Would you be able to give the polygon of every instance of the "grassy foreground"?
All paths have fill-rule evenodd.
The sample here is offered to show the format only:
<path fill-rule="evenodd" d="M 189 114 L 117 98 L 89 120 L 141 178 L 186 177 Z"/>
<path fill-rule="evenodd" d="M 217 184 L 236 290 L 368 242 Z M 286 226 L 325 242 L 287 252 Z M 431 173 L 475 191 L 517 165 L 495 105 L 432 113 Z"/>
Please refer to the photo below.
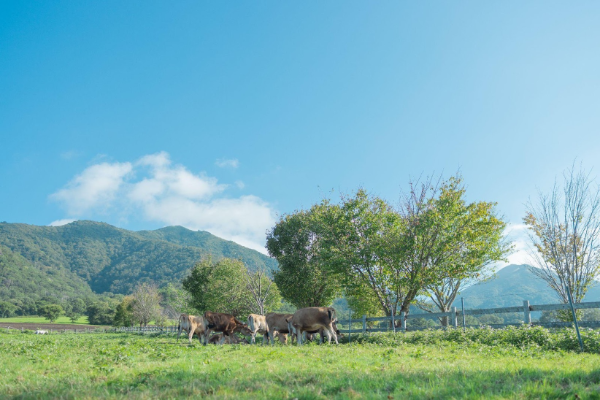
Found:
<path fill-rule="evenodd" d="M 189 348 L 185 339 L 176 344 L 174 339 L 161 336 L 147 337 L 123 334 L 43 335 L 0 334 L 0 398 L 129 398 L 181 398 L 189 396 L 210 396 L 214 398 L 292 398 L 304 399 L 349 398 L 397 398 L 600 398 L 600 356 L 596 354 L 542 350 L 538 347 L 496 346 L 472 343 L 464 344 L 448 341 L 435 344 L 417 344 L 405 343 L 394 345 L 367 343 L 333 346 L 310 344 L 300 348 L 296 346 L 202 346 L 195 344 Z"/>

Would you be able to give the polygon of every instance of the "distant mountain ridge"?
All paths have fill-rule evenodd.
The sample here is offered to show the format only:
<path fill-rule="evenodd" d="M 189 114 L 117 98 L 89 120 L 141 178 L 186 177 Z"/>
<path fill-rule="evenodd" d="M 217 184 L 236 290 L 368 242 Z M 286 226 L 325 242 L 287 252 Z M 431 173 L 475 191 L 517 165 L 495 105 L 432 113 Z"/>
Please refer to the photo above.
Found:
<path fill-rule="evenodd" d="M 241 259 L 251 270 L 262 268 L 273 270 L 277 268 L 276 261 L 254 250 L 246 248 L 233 242 L 221 239 L 207 232 L 195 232 L 182 227 L 168 227 L 152 231 L 135 232 L 115 227 L 106 223 L 90 221 L 77 221 L 57 227 L 9 223 L 0 223 L 0 243 L 14 253 L 21 256 L 32 266 L 47 275 L 51 272 L 63 276 L 72 277 L 71 281 L 81 280 L 97 293 L 111 292 L 116 293 L 130 293 L 139 282 L 152 281 L 160 285 L 181 280 L 195 263 L 208 255 L 216 259 L 228 257 Z M 0 269 L 0 279 L 3 273 Z"/>
<path fill-rule="evenodd" d="M 508 265 L 497 272 L 494 278 L 470 287 L 461 292 L 453 306 L 461 307 L 461 296 L 465 301 L 465 308 L 494 308 L 523 305 L 523 300 L 527 300 L 532 304 L 549 304 L 561 302 L 553 290 L 540 278 L 530 271 L 530 265 Z M 600 301 L 600 286 L 596 285 L 588 290 L 584 301 Z"/>

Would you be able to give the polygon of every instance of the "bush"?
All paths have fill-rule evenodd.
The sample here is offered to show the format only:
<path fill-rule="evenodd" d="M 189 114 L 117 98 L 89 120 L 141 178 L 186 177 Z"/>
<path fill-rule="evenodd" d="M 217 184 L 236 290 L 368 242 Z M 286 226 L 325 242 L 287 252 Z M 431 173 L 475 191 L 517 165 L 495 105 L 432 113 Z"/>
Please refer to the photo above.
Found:
<path fill-rule="evenodd" d="M 530 327 L 525 325 L 520 327 L 511 326 L 503 329 L 494 329 L 487 327 L 477 328 L 468 328 L 463 333 L 463 329 L 430 330 L 402 333 L 373 333 L 352 338 L 352 342 L 377 344 L 389 346 L 400 346 L 404 344 L 412 344 L 435 345 L 450 342 L 471 345 L 502 346 L 510 346 L 518 348 L 537 347 L 543 350 L 566 351 L 579 351 L 579 345 L 575 329 L 563 329 L 554 331 L 538 326 Z M 590 329 L 582 329 L 581 334 L 585 351 L 593 353 L 600 353 L 600 332 Z"/>

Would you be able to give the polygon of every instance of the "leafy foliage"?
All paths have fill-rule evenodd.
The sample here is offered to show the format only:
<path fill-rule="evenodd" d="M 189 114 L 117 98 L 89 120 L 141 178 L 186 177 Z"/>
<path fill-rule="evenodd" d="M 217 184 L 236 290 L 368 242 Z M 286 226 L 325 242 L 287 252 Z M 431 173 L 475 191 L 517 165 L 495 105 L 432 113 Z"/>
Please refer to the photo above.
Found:
<path fill-rule="evenodd" d="M 327 201 L 313 207 L 308 211 L 299 211 L 289 215 L 284 215 L 267 235 L 267 249 L 272 257 L 276 258 L 279 264 L 279 270 L 274 273 L 274 280 L 284 299 L 298 308 L 318 306 L 328 306 L 341 292 L 340 277 L 335 275 L 328 267 L 326 258 L 323 254 L 324 243 L 328 221 L 326 220 L 330 207 Z"/>
<path fill-rule="evenodd" d="M 63 314 L 63 309 L 60 305 L 56 304 L 48 304 L 41 307 L 40 307 L 39 311 L 39 315 L 47 319 L 51 322 L 54 322 L 57 318 Z"/>
<path fill-rule="evenodd" d="M 242 261 L 225 258 L 215 262 L 209 257 L 194 266 L 189 276 L 183 280 L 183 288 L 190 293 L 192 300 L 192 305 L 201 313 L 208 311 L 228 313 L 240 318 L 245 318 L 248 314 L 256 312 L 256 303 L 251 291 L 248 287 L 247 270 Z M 279 308 L 281 304 L 277 291 L 274 290 L 271 296 L 267 297 L 264 309 L 268 312 Z"/>

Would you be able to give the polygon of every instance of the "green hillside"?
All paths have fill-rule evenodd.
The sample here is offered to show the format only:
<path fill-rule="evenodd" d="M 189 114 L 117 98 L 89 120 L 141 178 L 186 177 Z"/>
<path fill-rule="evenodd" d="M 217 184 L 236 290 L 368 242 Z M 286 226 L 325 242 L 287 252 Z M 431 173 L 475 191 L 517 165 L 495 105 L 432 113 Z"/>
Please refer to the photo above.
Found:
<path fill-rule="evenodd" d="M 105 223 L 89 221 L 77 221 L 63 226 L 55 227 L 5 223 L 0 223 L 0 244 L 21 255 L 38 271 L 44 274 L 52 273 L 67 277 L 71 276 L 79 278 L 82 284 L 97 293 L 111 292 L 129 294 L 139 282 L 152 281 L 161 285 L 182 279 L 193 265 L 203 257 L 209 255 L 217 259 L 224 257 L 233 257 L 240 258 L 252 269 L 261 267 L 272 269 L 277 267 L 276 262 L 257 252 L 228 241 L 223 240 L 206 232 L 193 232 L 181 227 L 164 228 L 156 231 L 133 232 L 115 227 Z"/>
<path fill-rule="evenodd" d="M 26 308 L 36 301 L 45 298 L 53 298 L 58 299 L 76 297 L 84 298 L 94 296 L 88 284 L 75 274 L 63 268 L 56 268 L 36 261 L 35 265 L 17 253 L 12 252 L 9 248 L 0 245 L 0 300 L 13 300 L 12 304 L 18 304 L 20 308 Z"/>
<path fill-rule="evenodd" d="M 466 308 L 492 308 L 514 306 L 522 305 L 523 300 L 529 300 L 530 304 L 548 304 L 561 302 L 553 290 L 551 290 L 545 282 L 529 270 L 529 266 L 525 265 L 509 265 L 497 272 L 495 278 L 488 281 L 470 287 L 464 290 L 460 295 L 454 306 L 460 307 L 460 297 L 464 298 Z M 590 289 L 585 299 L 587 301 L 600 301 L 600 286 L 596 286 Z"/>
<path fill-rule="evenodd" d="M 232 241 L 226 241 L 206 231 L 192 231 L 180 226 L 171 226 L 152 231 L 138 231 L 137 234 L 148 239 L 162 240 L 183 246 L 195 247 L 200 249 L 219 258 L 224 257 L 244 260 L 247 267 L 252 270 L 266 267 L 272 271 L 278 268 L 277 261 L 262 254 L 256 251 L 242 246 Z"/>

